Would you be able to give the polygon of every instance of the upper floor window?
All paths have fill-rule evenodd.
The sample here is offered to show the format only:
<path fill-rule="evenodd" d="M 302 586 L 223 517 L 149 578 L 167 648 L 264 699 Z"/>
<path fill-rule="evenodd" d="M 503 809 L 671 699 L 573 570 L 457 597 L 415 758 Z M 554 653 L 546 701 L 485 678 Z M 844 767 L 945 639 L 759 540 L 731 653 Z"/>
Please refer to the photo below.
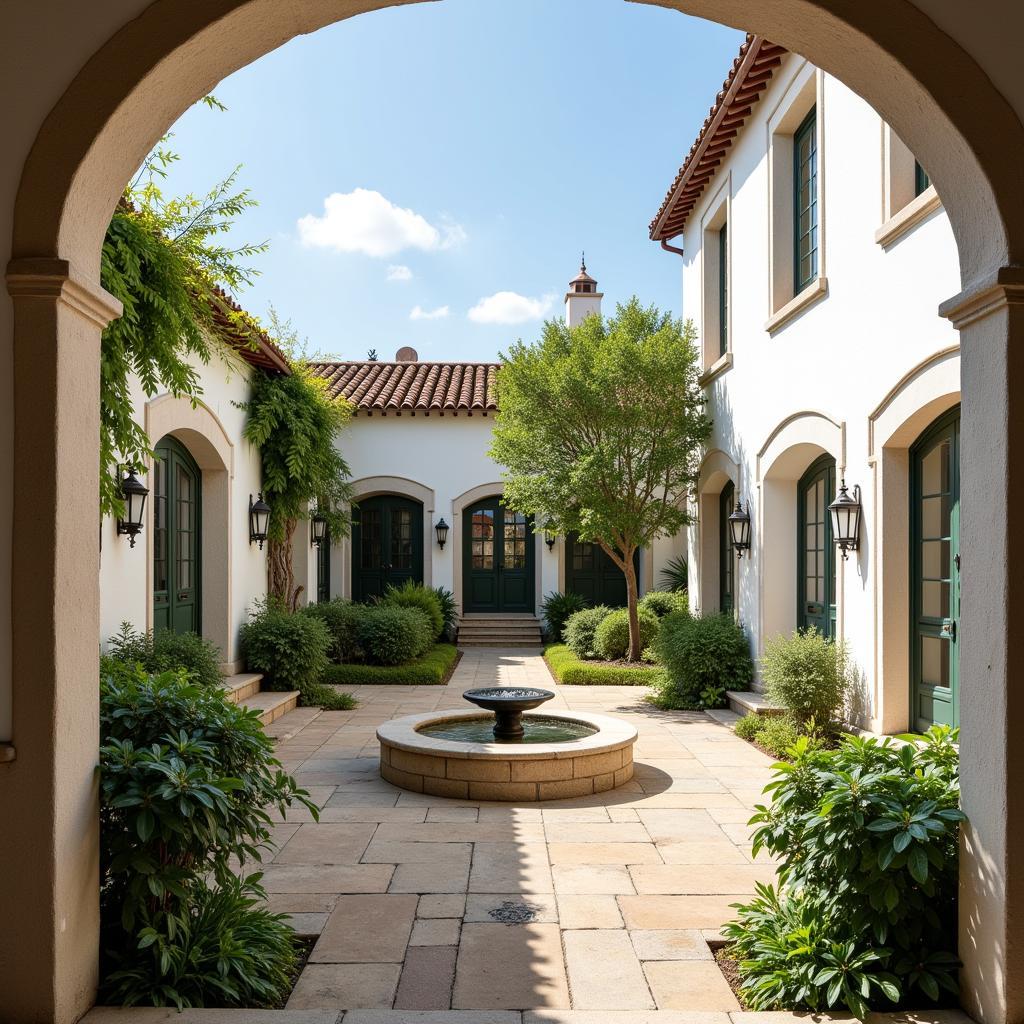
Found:
<path fill-rule="evenodd" d="M 881 224 L 875 229 L 875 241 L 887 249 L 942 207 L 941 203 L 926 171 L 910 149 L 884 121 L 881 138 L 882 172 L 882 195 Z"/>
<path fill-rule="evenodd" d="M 919 162 L 915 158 L 914 165 L 915 187 L 915 197 L 919 196 L 927 190 L 930 184 L 930 179 L 927 173 Z"/>
<path fill-rule="evenodd" d="M 708 198 L 705 211 L 701 218 L 701 232 L 700 255 L 702 284 L 701 323 L 702 364 L 704 371 L 717 373 L 727 368 L 731 350 L 729 296 L 730 256 L 729 235 L 731 183 L 731 175 L 726 173 L 718 184 L 717 191 Z"/>
<path fill-rule="evenodd" d="M 729 314 L 728 273 L 728 224 L 726 221 L 718 232 L 719 242 L 718 276 L 719 314 L 719 356 L 725 356 L 729 348 Z"/>
<path fill-rule="evenodd" d="M 816 107 L 812 107 L 793 136 L 794 200 L 794 267 L 795 273 L 794 290 L 797 294 L 814 281 L 818 274 L 818 165 Z"/>

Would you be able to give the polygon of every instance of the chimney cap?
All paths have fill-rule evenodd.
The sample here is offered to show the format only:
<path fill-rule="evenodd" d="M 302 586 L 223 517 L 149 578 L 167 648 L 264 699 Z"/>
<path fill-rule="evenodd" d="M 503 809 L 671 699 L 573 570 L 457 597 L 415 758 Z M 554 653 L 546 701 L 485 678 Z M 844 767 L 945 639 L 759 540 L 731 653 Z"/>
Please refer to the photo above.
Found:
<path fill-rule="evenodd" d="M 418 353 L 414 348 L 407 346 L 403 346 L 396 351 L 395 362 L 418 362 Z"/>

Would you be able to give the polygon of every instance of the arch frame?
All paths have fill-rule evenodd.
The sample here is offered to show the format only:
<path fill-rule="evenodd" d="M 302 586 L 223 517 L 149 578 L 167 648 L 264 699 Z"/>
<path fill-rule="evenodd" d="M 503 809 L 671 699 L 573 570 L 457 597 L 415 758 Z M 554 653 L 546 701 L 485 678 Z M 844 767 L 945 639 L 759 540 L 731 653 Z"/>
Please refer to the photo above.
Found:
<path fill-rule="evenodd" d="M 721 597 L 719 592 L 720 568 L 719 534 L 720 522 L 719 498 L 728 481 L 734 484 L 737 495 L 742 495 L 740 463 L 724 450 L 715 448 L 705 454 L 698 473 L 697 496 L 697 522 L 691 536 L 691 550 L 696 551 L 698 571 L 695 575 L 696 591 L 690 598 L 694 611 L 710 612 L 719 610 Z M 737 573 L 733 587 L 740 581 Z M 738 594 L 735 605 L 739 607 Z"/>

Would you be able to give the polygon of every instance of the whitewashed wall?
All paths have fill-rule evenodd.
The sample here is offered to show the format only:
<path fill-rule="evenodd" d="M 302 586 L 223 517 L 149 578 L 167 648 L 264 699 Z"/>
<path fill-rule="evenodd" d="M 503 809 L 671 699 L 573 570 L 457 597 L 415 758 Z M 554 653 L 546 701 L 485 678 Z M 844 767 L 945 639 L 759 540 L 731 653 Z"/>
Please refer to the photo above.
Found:
<path fill-rule="evenodd" d="M 890 393 L 915 394 L 892 441 L 905 451 L 923 427 L 957 400 L 959 367 L 957 331 L 937 314 L 938 302 L 959 289 L 957 252 L 946 215 L 938 208 L 900 238 L 883 247 L 875 238 L 888 213 L 883 204 L 883 126 L 877 113 L 838 81 L 806 67 L 802 58 L 788 56 L 687 222 L 683 247 L 683 311 L 702 332 L 707 289 L 702 270 L 702 223 L 721 199 L 728 199 L 730 271 L 731 366 L 720 364 L 706 388 L 715 431 L 710 447 L 717 465 L 738 464 L 736 487 L 751 504 L 753 551 L 737 563 L 738 614 L 750 633 L 755 654 L 761 655 L 767 637 L 795 626 L 795 508 L 784 509 L 802 472 L 824 450 L 830 450 L 848 484 L 862 487 L 865 519 L 860 550 L 837 568 L 837 625 L 862 673 L 867 704 L 863 720 L 887 731 L 904 729 L 909 680 L 906 659 L 885 656 L 886 615 L 880 583 L 882 564 L 905 567 L 909 558 L 906 520 L 900 520 L 898 498 L 887 499 L 877 484 L 885 439 L 877 429 Z M 765 329 L 771 314 L 769 155 L 770 124 L 779 119 L 801 76 L 816 78 L 819 112 L 820 246 L 828 293 L 773 331 Z M 691 604 L 717 608 L 717 528 L 709 521 L 690 533 Z M 879 548 L 886 508 L 889 516 L 884 553 Z M 717 494 L 725 480 L 719 471 L 710 490 Z M 701 573 L 701 559 L 714 559 L 713 571 Z M 717 274 L 717 252 L 707 272 Z"/>

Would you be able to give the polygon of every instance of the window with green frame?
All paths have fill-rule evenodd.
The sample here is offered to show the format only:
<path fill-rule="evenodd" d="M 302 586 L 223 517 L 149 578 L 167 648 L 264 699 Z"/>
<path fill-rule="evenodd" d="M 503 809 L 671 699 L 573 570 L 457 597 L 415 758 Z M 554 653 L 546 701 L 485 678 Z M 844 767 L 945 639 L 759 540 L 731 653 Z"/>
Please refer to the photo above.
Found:
<path fill-rule="evenodd" d="M 930 186 L 930 179 L 927 173 L 919 162 L 915 158 L 915 197 L 919 196 Z"/>
<path fill-rule="evenodd" d="M 729 310 L 728 279 L 728 222 L 722 224 L 719 234 L 719 256 L 718 279 L 719 309 L 719 356 L 724 356 L 728 350 L 728 314 Z"/>
<path fill-rule="evenodd" d="M 816 118 L 816 106 L 812 108 L 793 136 L 794 203 L 794 290 L 796 295 L 814 281 L 818 274 L 818 164 Z"/>

